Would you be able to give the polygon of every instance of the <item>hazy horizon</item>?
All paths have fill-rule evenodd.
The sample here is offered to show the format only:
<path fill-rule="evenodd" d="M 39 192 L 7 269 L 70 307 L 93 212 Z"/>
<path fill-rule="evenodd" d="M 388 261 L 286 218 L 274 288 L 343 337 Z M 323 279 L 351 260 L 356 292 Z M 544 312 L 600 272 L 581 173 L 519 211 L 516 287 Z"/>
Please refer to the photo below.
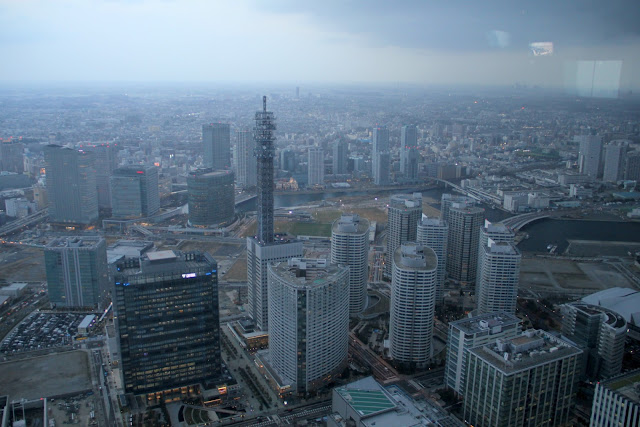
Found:
<path fill-rule="evenodd" d="M 495 0 L 480 4 L 457 1 L 443 3 L 434 1 L 304 2 L 284 0 L 265 2 L 246 0 L 232 2 L 160 0 L 62 0 L 58 1 L 32 0 L 16 1 L 0 0 L 0 44 L 5 65 L 0 73 L 1 84 L 82 82 L 240 84 L 263 82 L 271 84 L 385 84 L 510 86 L 515 84 L 559 88 L 594 80 L 595 71 L 585 76 L 584 71 L 597 61 L 609 61 L 604 69 L 606 90 L 615 85 L 624 91 L 640 88 L 640 27 L 640 8 L 632 1 L 601 2 L 590 0 L 568 5 L 547 0 L 517 5 L 507 1 Z M 549 42 L 553 44 L 553 53 L 548 55 L 533 54 L 530 43 Z"/>

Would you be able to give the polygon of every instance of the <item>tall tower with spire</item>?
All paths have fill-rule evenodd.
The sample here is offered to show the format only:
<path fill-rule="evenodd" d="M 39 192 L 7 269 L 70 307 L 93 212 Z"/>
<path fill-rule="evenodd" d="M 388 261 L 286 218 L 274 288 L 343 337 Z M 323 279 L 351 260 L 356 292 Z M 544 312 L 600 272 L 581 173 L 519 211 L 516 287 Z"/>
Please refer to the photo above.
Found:
<path fill-rule="evenodd" d="M 267 97 L 263 96 L 263 109 L 255 113 L 254 139 L 256 144 L 254 152 L 257 159 L 257 234 L 247 238 L 247 269 L 248 291 L 248 312 L 258 328 L 264 331 L 268 330 L 268 292 L 267 269 L 269 264 L 303 256 L 303 247 L 301 241 L 275 241 L 274 236 L 274 170 L 273 161 L 275 150 L 274 144 L 276 127 L 274 114 L 266 109 Z"/>

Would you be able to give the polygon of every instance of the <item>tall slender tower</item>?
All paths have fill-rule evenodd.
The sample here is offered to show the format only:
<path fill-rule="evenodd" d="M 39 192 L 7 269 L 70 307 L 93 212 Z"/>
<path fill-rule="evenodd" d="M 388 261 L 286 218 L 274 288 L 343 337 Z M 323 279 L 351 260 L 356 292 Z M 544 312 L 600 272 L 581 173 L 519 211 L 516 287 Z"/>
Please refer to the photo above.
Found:
<path fill-rule="evenodd" d="M 465 285 L 471 285 L 475 283 L 477 271 L 480 228 L 482 227 L 484 216 L 484 209 L 477 207 L 469 207 L 468 204 L 464 203 L 452 203 L 448 213 L 449 234 L 448 237 L 448 257 L 446 266 L 447 272 L 450 278 L 459 283 Z"/>
<path fill-rule="evenodd" d="M 357 315 L 365 308 L 367 300 L 368 261 L 369 245 L 369 220 L 361 218 L 356 214 L 344 214 L 332 224 L 331 250 L 331 263 L 348 265 L 350 269 L 349 285 L 350 315 Z"/>
<path fill-rule="evenodd" d="M 303 253 L 302 241 L 274 242 L 274 163 L 275 119 L 273 113 L 266 110 L 266 95 L 263 99 L 263 110 L 255 113 L 256 124 L 254 130 L 254 136 L 256 144 L 255 153 L 257 160 L 257 236 L 247 237 L 247 269 L 248 291 L 248 313 L 252 317 L 258 328 L 264 331 L 268 330 L 268 278 L 267 269 L 269 264 L 286 260 L 296 257 L 302 257 Z"/>
<path fill-rule="evenodd" d="M 422 214 L 422 197 L 421 193 L 414 193 L 413 195 L 405 194 L 398 194 L 391 196 L 388 208 L 387 243 L 387 257 L 384 272 L 387 277 L 391 277 L 392 273 L 392 260 L 396 249 L 406 242 L 415 242 L 417 233 L 417 224 L 420 222 Z"/>
<path fill-rule="evenodd" d="M 424 367 L 431 357 L 436 294 L 437 257 L 433 250 L 412 242 L 407 242 L 398 247 L 392 256 L 393 272 L 391 299 L 389 335 L 390 339 L 390 355 L 395 361 L 412 366 Z"/>
<path fill-rule="evenodd" d="M 274 162 L 273 160 L 275 152 L 274 143 L 276 138 L 274 134 L 276 127 L 274 114 L 266 109 L 267 98 L 263 95 L 263 110 L 255 113 L 255 121 L 254 136 L 256 144 L 255 153 L 257 160 L 257 209 L 258 229 L 257 238 L 260 243 L 269 243 L 273 242 L 274 236 L 274 224 L 273 220 L 274 198 Z"/>
<path fill-rule="evenodd" d="M 446 274 L 446 261 L 447 255 L 448 233 L 449 229 L 448 225 L 444 220 L 436 218 L 429 218 L 423 214 L 422 220 L 417 224 L 417 242 L 421 245 L 432 249 L 435 253 L 437 257 L 436 304 L 441 304 L 443 301 L 444 289 L 444 285 Z"/>

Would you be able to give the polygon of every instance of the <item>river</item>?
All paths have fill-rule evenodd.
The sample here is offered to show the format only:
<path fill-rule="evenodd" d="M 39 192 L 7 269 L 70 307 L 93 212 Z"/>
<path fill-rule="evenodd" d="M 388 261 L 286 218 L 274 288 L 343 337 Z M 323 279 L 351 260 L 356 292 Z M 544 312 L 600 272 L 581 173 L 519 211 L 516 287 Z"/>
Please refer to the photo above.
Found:
<path fill-rule="evenodd" d="M 549 244 L 558 245 L 556 253 L 563 253 L 568 245 L 568 240 L 622 241 L 627 242 L 640 242 L 640 223 L 636 222 L 602 221 L 576 220 L 544 219 L 526 226 L 521 230 L 529 234 L 529 238 L 522 241 L 518 247 L 525 252 L 529 251 L 544 252 Z"/>

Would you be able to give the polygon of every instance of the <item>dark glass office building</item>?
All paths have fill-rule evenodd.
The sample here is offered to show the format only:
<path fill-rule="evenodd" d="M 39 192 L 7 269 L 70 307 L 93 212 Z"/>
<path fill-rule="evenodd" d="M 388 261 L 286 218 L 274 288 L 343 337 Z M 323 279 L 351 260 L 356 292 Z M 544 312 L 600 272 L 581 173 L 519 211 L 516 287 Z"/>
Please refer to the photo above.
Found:
<path fill-rule="evenodd" d="M 141 258 L 130 258 L 116 264 L 113 272 L 115 284 L 114 303 L 118 340 L 120 348 L 123 383 L 126 392 L 138 395 L 165 392 L 172 393 L 191 386 L 202 385 L 207 388 L 215 384 L 221 374 L 217 263 L 208 253 L 160 251 L 147 253 Z"/>
<path fill-rule="evenodd" d="M 190 173 L 187 177 L 189 216 L 189 224 L 196 227 L 222 226 L 234 220 L 235 206 L 234 172 L 230 171 L 207 169 L 199 169 Z"/>

